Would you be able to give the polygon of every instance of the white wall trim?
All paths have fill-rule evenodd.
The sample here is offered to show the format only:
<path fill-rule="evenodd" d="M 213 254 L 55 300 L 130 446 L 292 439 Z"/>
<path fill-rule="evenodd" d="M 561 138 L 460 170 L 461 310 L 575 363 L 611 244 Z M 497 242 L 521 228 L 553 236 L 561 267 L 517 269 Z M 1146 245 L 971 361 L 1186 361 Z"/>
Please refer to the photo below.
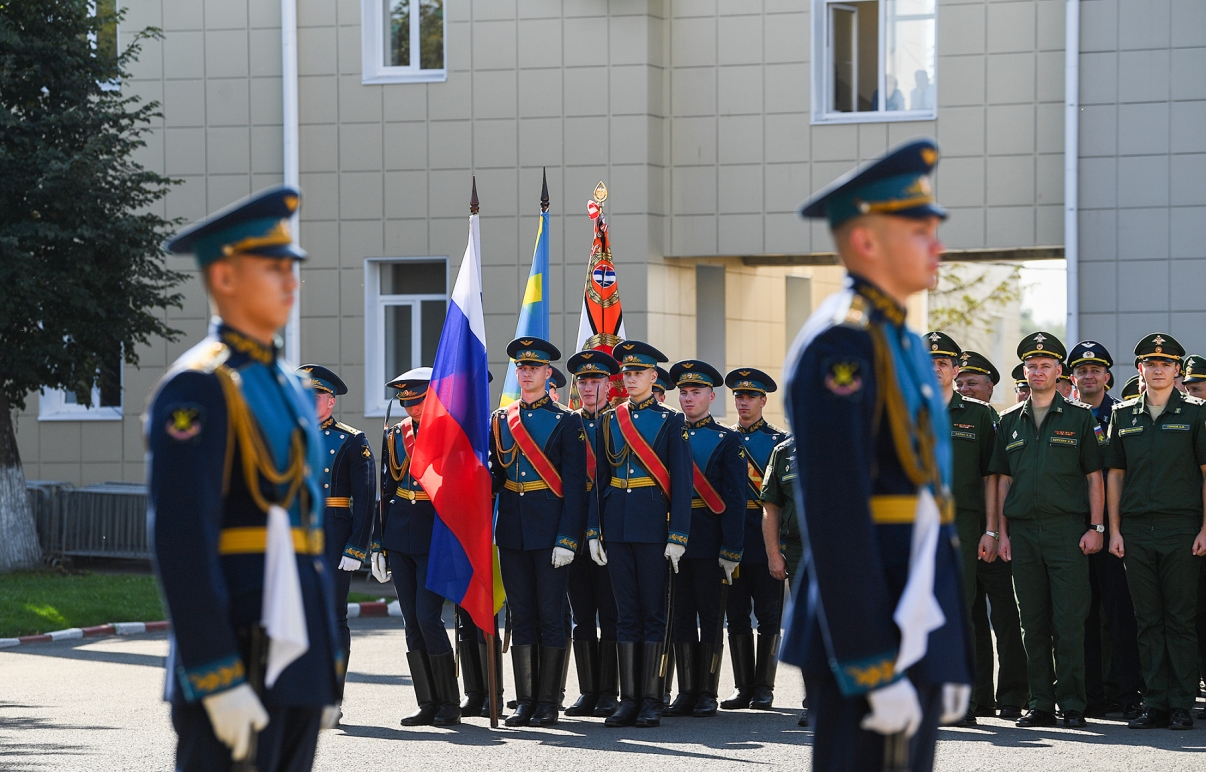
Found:
<path fill-rule="evenodd" d="M 1066 264 L 1066 345 L 1070 348 L 1080 341 L 1079 323 L 1078 183 L 1079 82 L 1079 0 L 1066 0 L 1065 73 L 1064 202 L 1064 248 Z"/>
<path fill-rule="evenodd" d="M 283 182 L 298 189 L 300 177 L 298 89 L 297 23 L 296 0 L 281 0 L 283 130 Z M 301 287 L 300 264 L 295 260 L 294 272 L 298 285 L 285 333 L 285 358 L 293 364 L 300 364 L 300 311 Z M 295 212 L 291 221 L 291 231 L 294 244 L 299 244 L 299 215 Z"/>

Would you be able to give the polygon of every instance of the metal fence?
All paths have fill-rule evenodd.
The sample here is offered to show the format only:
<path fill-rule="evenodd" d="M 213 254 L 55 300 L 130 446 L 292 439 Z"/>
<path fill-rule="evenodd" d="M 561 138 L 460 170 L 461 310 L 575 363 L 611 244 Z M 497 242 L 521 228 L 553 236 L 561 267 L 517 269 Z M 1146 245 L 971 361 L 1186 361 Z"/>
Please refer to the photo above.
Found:
<path fill-rule="evenodd" d="M 144 485 L 115 482 L 76 488 L 66 483 L 51 481 L 27 481 L 27 492 L 34 515 L 42 548 L 45 553 L 75 556 L 149 559 L 151 555 L 146 526 L 147 492 Z"/>

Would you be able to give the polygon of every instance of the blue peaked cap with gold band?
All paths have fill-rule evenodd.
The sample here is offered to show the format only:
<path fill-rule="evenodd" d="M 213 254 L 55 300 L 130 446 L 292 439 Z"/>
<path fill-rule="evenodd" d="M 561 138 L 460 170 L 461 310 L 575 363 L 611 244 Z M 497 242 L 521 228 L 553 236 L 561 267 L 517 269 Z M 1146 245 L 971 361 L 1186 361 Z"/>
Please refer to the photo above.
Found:
<path fill-rule="evenodd" d="M 657 375 L 654 385 L 655 390 L 659 389 L 664 393 L 670 390 L 674 390 L 676 387 L 673 383 L 668 372 L 663 368 L 659 366 L 655 368 Z"/>
<path fill-rule="evenodd" d="M 853 217 L 875 213 L 917 218 L 935 216 L 945 219 L 948 212 L 935 201 L 930 176 L 939 159 L 939 150 L 935 140 L 924 138 L 910 141 L 891 150 L 886 154 L 849 172 L 815 193 L 798 208 L 800 216 L 806 218 L 827 218 L 832 230 Z"/>
<path fill-rule="evenodd" d="M 254 194 L 225 208 L 186 228 L 164 244 L 166 251 L 175 254 L 194 254 L 200 268 L 204 268 L 219 259 L 235 254 L 244 254 L 269 258 L 306 259 L 306 253 L 293 243 L 289 221 L 300 205 L 301 191 L 288 186 L 278 186 Z"/>
<path fill-rule="evenodd" d="M 515 361 L 516 365 L 527 364 L 547 365 L 561 358 L 559 350 L 549 341 L 534 337 L 526 337 L 513 339 L 508 345 L 506 351 L 509 357 Z"/>
<path fill-rule="evenodd" d="M 725 385 L 735 392 L 744 391 L 759 394 L 771 393 L 777 391 L 777 384 L 769 375 L 762 371 L 754 368 L 737 368 L 727 374 L 724 381 Z"/>
<path fill-rule="evenodd" d="M 418 367 L 405 373 L 388 382 L 385 386 L 398 390 L 397 398 L 403 407 L 411 407 L 424 400 L 433 371 L 431 367 Z"/>
<path fill-rule="evenodd" d="M 668 362 L 668 357 L 650 344 L 635 340 L 623 340 L 616 344 L 613 350 L 613 355 L 620 364 L 622 371 L 630 371 L 656 368 L 659 363 Z"/>
<path fill-rule="evenodd" d="M 552 372 L 552 374 L 547 384 L 553 388 L 561 389 L 567 385 L 567 380 L 565 375 L 560 369 L 553 365 L 550 365 Z"/>
<path fill-rule="evenodd" d="M 297 369 L 297 374 L 303 377 L 307 377 L 311 380 L 313 390 L 328 393 L 334 396 L 340 396 L 347 393 L 348 389 L 344 382 L 330 369 L 316 364 L 303 364 Z"/>
<path fill-rule="evenodd" d="M 566 365 L 569 372 L 574 378 L 580 378 L 601 377 L 606 378 L 619 373 L 619 363 L 611 356 L 602 350 L 590 350 L 577 353 L 570 357 Z"/>
<path fill-rule="evenodd" d="M 669 371 L 669 380 L 680 388 L 690 386 L 715 388 L 723 384 L 723 377 L 718 370 L 711 365 L 700 360 L 683 360 L 674 364 Z"/>

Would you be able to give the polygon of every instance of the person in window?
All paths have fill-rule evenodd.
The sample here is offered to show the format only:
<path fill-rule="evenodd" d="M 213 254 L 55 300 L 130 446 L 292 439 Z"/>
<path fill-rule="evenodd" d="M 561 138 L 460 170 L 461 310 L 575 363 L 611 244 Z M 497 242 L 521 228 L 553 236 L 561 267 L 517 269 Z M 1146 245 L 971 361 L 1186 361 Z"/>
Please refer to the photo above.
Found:
<path fill-rule="evenodd" d="M 910 93 L 910 104 L 912 110 L 933 110 L 936 105 L 934 84 L 930 80 L 929 73 L 924 69 L 915 71 L 915 80 L 916 86 Z"/>

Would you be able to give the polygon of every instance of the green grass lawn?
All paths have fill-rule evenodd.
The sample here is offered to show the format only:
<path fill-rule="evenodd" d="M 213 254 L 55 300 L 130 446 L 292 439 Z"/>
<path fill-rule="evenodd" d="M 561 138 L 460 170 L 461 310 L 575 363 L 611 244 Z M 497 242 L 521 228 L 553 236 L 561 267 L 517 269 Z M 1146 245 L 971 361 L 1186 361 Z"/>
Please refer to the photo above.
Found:
<path fill-rule="evenodd" d="M 49 570 L 0 574 L 0 637 L 12 637 L 44 633 L 65 628 L 94 626 L 115 622 L 158 621 L 166 618 L 155 579 L 150 576 L 96 574 L 88 573 L 66 574 Z"/>
<path fill-rule="evenodd" d="M 362 593 L 356 592 L 350 592 L 348 598 L 348 603 L 355 603 L 372 602 L 384 600 L 386 603 L 391 602 L 393 598 L 388 597 L 377 594 Z"/>

